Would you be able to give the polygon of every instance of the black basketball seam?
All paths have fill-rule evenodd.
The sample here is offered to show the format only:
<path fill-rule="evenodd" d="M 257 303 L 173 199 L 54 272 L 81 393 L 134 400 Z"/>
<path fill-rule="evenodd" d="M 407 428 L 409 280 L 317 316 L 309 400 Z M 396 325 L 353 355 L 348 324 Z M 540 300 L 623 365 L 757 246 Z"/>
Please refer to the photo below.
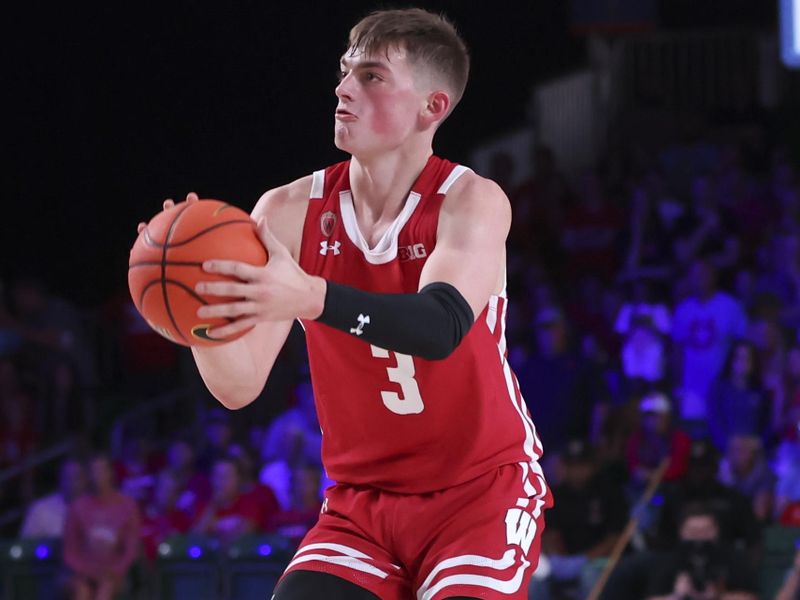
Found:
<path fill-rule="evenodd" d="M 169 260 L 165 262 L 169 266 L 188 266 L 201 267 L 203 263 L 199 261 L 171 261 Z M 141 261 L 131 264 L 129 264 L 129 268 L 141 267 L 146 266 L 158 266 L 162 264 L 162 261 L 157 261 Z"/>
<path fill-rule="evenodd" d="M 190 237 L 179 242 L 169 243 L 169 232 L 167 238 L 163 244 L 155 241 L 151 238 L 147 229 L 144 230 L 144 239 L 147 245 L 158 248 L 170 248 L 184 245 L 211 231 L 230 224 L 252 224 L 252 220 L 248 218 L 249 219 L 240 219 L 227 221 L 213 225 L 194 234 Z M 172 226 L 170 226 L 170 232 L 172 231 Z"/>
<path fill-rule="evenodd" d="M 209 302 L 204 299 L 188 286 L 185 284 L 179 281 L 171 279 L 166 279 L 166 282 L 177 286 L 187 292 L 191 296 L 199 302 L 204 305 L 209 305 Z M 228 317 L 221 317 L 229 323 L 233 323 L 235 319 Z"/>
<path fill-rule="evenodd" d="M 166 257 L 169 244 L 170 238 L 174 231 L 176 225 L 183 213 L 191 206 L 187 203 L 175 217 L 170 225 L 165 238 L 162 255 L 161 270 L 161 284 L 164 303 L 169 318 L 175 330 L 182 339 L 189 345 L 189 341 L 179 328 L 176 321 L 170 305 L 167 291 L 166 272 L 167 261 Z"/>
<path fill-rule="evenodd" d="M 184 283 L 173 279 L 165 278 L 163 280 L 165 284 L 172 284 L 179 287 L 191 295 L 195 299 L 202 304 L 208 306 L 210 303 Z M 142 307 L 144 298 L 148 289 L 153 285 L 162 283 L 162 280 L 150 280 L 144 287 L 140 295 L 139 304 Z M 235 319 L 230 317 L 221 317 L 229 323 L 235 322 Z"/>

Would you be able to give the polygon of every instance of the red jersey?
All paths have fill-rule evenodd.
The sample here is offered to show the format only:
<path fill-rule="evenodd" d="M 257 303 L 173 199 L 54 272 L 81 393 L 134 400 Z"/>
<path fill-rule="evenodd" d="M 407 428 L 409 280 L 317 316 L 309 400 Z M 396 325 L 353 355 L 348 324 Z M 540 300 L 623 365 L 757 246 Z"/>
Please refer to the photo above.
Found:
<path fill-rule="evenodd" d="M 534 462 L 541 454 L 541 447 L 517 382 L 507 362 L 504 336 L 506 301 L 505 294 L 492 298 L 455 351 L 447 359 L 431 361 L 376 347 L 356 336 L 314 321 L 302 321 L 306 332 L 311 374 L 322 433 L 322 459 L 330 478 L 340 483 L 368 485 L 392 492 L 417 494 L 452 487 L 506 464 Z M 416 293 L 423 266 L 435 247 L 440 208 L 450 186 L 468 169 L 432 155 L 412 187 L 402 211 L 374 248 L 369 248 L 358 227 L 349 182 L 349 160 L 315 172 L 303 233 L 299 264 L 307 272 L 335 282 L 378 293 Z M 353 334 L 365 326 L 370 315 L 361 315 L 351 330 Z"/>

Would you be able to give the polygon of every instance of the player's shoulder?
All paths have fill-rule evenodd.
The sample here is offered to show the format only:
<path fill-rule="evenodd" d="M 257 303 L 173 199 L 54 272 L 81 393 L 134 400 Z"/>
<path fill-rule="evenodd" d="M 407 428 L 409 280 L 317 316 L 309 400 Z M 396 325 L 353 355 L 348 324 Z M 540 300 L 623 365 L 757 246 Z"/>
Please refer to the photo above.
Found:
<path fill-rule="evenodd" d="M 499 185 L 491 179 L 481 176 L 470 169 L 463 172 L 452 185 L 448 191 L 443 204 L 443 209 L 447 211 L 456 210 L 483 213 L 487 214 L 491 213 L 510 214 L 510 203 L 505 193 Z"/>
<path fill-rule="evenodd" d="M 310 198 L 313 176 L 307 175 L 284 185 L 266 191 L 258 200 L 252 212 L 252 217 L 256 220 L 263 216 L 270 217 L 287 210 L 296 210 L 304 205 Z"/>

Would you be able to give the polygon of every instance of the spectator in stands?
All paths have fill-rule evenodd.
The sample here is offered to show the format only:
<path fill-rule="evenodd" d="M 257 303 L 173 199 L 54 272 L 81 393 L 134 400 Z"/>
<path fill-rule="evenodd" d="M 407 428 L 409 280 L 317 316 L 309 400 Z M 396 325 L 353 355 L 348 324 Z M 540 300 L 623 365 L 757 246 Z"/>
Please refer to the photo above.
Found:
<path fill-rule="evenodd" d="M 126 435 L 123 442 L 122 453 L 118 460 L 114 460 L 115 478 L 124 494 L 136 500 L 142 507 L 149 502 L 155 487 L 158 472 L 163 466 L 163 455 L 160 461 L 150 450 L 151 443 L 146 436 L 132 431 Z"/>
<path fill-rule="evenodd" d="M 750 550 L 755 554 L 760 541 L 760 531 L 749 499 L 738 491 L 719 482 L 717 478 L 718 468 L 718 456 L 713 444 L 705 440 L 699 440 L 692 443 L 687 472 L 683 479 L 674 482 L 664 489 L 664 500 L 658 526 L 658 541 L 661 548 L 669 548 L 675 543 L 681 520 L 681 514 L 687 506 L 697 503 L 703 503 L 713 508 L 719 529 L 720 539 L 726 543 Z"/>
<path fill-rule="evenodd" d="M 704 174 L 697 177 L 692 184 L 692 210 L 683 215 L 676 225 L 675 255 L 680 265 L 690 265 L 704 256 L 708 263 L 719 269 L 728 269 L 734 266 L 739 257 L 739 240 L 735 233 L 735 227 L 727 212 L 720 211 L 717 184 L 710 175 Z"/>
<path fill-rule="evenodd" d="M 282 413 L 276 416 L 270 425 L 264 437 L 261 455 L 262 460 L 266 462 L 278 459 L 282 459 L 291 463 L 300 460 L 314 464 L 321 464 L 321 435 L 319 423 L 316 411 L 313 389 L 310 382 L 303 382 L 294 387 L 294 403 Z"/>
<path fill-rule="evenodd" d="M 778 306 L 777 316 L 779 316 L 783 324 L 794 327 L 800 326 L 800 237 L 797 230 L 797 224 L 792 226 L 773 235 L 762 251 L 760 272 L 756 285 L 758 291 L 761 296 L 773 300 Z"/>
<path fill-rule="evenodd" d="M 303 465 L 296 465 L 292 472 L 290 505 L 273 518 L 273 525 L 281 535 L 299 543 L 308 530 L 316 523 L 321 509 L 320 486 L 323 472 L 319 466 L 309 464 Z"/>
<path fill-rule="evenodd" d="M 672 235 L 676 220 L 683 214 L 683 206 L 676 200 L 668 195 L 662 176 L 655 171 L 650 171 L 644 180 L 633 188 L 631 199 L 630 221 L 626 251 L 623 262 L 621 275 L 623 279 L 640 278 L 664 279 L 674 271 L 673 239 Z"/>
<path fill-rule="evenodd" d="M 196 532 L 216 537 L 224 544 L 228 544 L 243 534 L 250 533 L 258 530 L 261 517 L 261 512 L 253 497 L 242 493 L 242 477 L 238 460 L 228 457 L 224 457 L 216 460 L 212 468 L 212 495 L 194 528 Z"/>
<path fill-rule="evenodd" d="M 205 421 L 205 447 L 199 455 L 197 461 L 198 466 L 201 471 L 209 473 L 216 460 L 227 456 L 229 447 L 234 437 L 234 431 L 229 412 L 221 408 L 214 408 L 208 411 Z"/>
<path fill-rule="evenodd" d="M 241 483 L 240 490 L 242 495 L 252 500 L 255 505 L 259 510 L 259 517 L 257 523 L 257 529 L 261 531 L 271 531 L 274 527 L 274 520 L 280 510 L 280 506 L 274 493 L 270 487 L 261 483 L 256 477 L 256 466 L 251 455 L 243 445 L 237 444 L 232 444 L 229 449 L 229 456 L 238 462 L 238 470 L 241 476 Z"/>
<path fill-rule="evenodd" d="M 558 264 L 559 234 L 567 207 L 571 198 L 571 192 L 566 178 L 558 168 L 556 158 L 552 150 L 546 146 L 538 145 L 532 151 L 533 166 L 533 177 L 523 182 L 510 197 L 513 212 L 512 227 L 509 238 L 510 245 L 518 251 L 528 256 L 535 255 L 551 269 Z"/>
<path fill-rule="evenodd" d="M 197 517 L 201 506 L 205 505 L 211 494 L 211 486 L 208 476 L 197 469 L 194 447 L 188 440 L 179 438 L 172 442 L 168 448 L 166 468 L 175 479 L 180 490 L 177 502 L 177 507 L 188 514 L 193 518 Z"/>
<path fill-rule="evenodd" d="M 671 402 L 665 394 L 658 392 L 651 392 L 643 397 L 640 403 L 640 426 L 629 439 L 627 453 L 628 470 L 632 481 L 637 489 L 644 489 L 653 473 L 665 458 L 670 459 L 662 481 L 673 481 L 682 477 L 686 472 L 691 444 L 691 440 L 685 432 L 675 427 L 673 423 Z"/>
<path fill-rule="evenodd" d="M 774 471 L 777 477 L 776 492 L 776 515 L 782 516 L 789 506 L 795 503 L 800 503 L 800 420 L 791 431 L 790 430 L 775 450 L 773 463 Z"/>
<path fill-rule="evenodd" d="M 645 280 L 637 280 L 632 283 L 632 297 L 621 308 L 617 315 L 614 327 L 616 333 L 622 337 L 623 343 L 621 355 L 623 372 L 633 389 L 662 383 L 666 376 L 668 350 L 667 343 L 671 328 L 671 316 L 669 306 L 655 299 L 651 285 Z"/>
<path fill-rule="evenodd" d="M 691 263 L 690 276 L 692 294 L 676 306 L 673 324 L 673 336 L 678 356 L 677 372 L 681 374 L 680 395 L 681 399 L 680 416 L 689 426 L 694 437 L 700 437 L 704 434 L 708 395 L 712 383 L 722 371 L 725 359 L 734 340 L 745 336 L 747 325 L 746 316 L 738 302 L 730 295 L 717 289 L 715 269 L 707 260 L 699 259 Z"/>
<path fill-rule="evenodd" d="M 570 440 L 562 454 L 563 468 L 563 481 L 552 489 L 557 502 L 547 514 L 547 526 L 543 535 L 543 550 L 547 554 L 552 568 L 549 587 L 554 596 L 566 594 L 575 597 L 582 567 L 588 559 L 608 557 L 625 525 L 627 518 L 626 501 L 621 487 L 610 480 L 595 465 L 592 448 L 582 440 Z"/>
<path fill-rule="evenodd" d="M 761 387 L 768 392 L 770 400 L 767 413 L 770 432 L 776 432 L 781 428 L 785 408 L 787 404 L 785 384 L 785 367 L 787 360 L 787 350 L 783 331 L 776 317 L 767 311 L 754 319 L 750 327 L 749 337 L 757 351 L 761 375 Z"/>
<path fill-rule="evenodd" d="M 735 489 L 751 500 L 754 514 L 760 523 L 766 523 L 772 520 L 774 504 L 775 477 L 764 456 L 761 440 L 756 435 L 736 434 L 729 439 L 727 455 L 720 465 L 719 479 L 721 483 Z"/>
<path fill-rule="evenodd" d="M 171 535 L 187 532 L 191 527 L 191 518 L 186 512 L 178 508 L 177 503 L 181 491 L 179 483 L 174 474 L 168 470 L 163 470 L 158 476 L 153 498 L 144 509 L 141 532 L 145 555 L 150 561 L 155 560 L 158 546 L 161 542 Z"/>
<path fill-rule="evenodd" d="M 38 500 L 29 507 L 26 513 L 20 533 L 20 537 L 31 538 L 61 538 L 63 534 L 67 511 L 71 503 L 86 492 L 88 487 L 87 475 L 83 463 L 75 459 L 67 459 L 60 465 L 59 478 L 59 488 L 56 492 Z"/>
<path fill-rule="evenodd" d="M 612 286 L 605 283 L 597 276 L 587 275 L 575 281 L 570 301 L 565 307 L 566 318 L 573 326 L 578 336 L 580 351 L 584 358 L 595 363 L 600 368 L 607 364 L 612 355 L 616 356 L 618 349 L 618 340 L 613 329 L 613 321 L 620 308 L 620 296 Z"/>
<path fill-rule="evenodd" d="M 710 438 L 721 453 L 728 449 L 728 442 L 732 435 L 739 434 L 766 435 L 768 420 L 768 407 L 767 396 L 760 383 L 761 377 L 758 355 L 752 343 L 744 340 L 737 340 L 732 346 L 725 363 L 721 376 L 713 382 L 709 392 L 708 405 L 708 424 Z"/>
<path fill-rule="evenodd" d="M 293 404 L 273 420 L 264 436 L 261 455 L 263 465 L 259 476 L 260 482 L 273 490 L 281 505 L 285 509 L 289 507 L 291 494 L 291 474 L 296 465 L 302 464 L 321 465 L 321 432 L 316 411 L 312 385 L 308 382 L 302 382 L 295 386 L 293 394 L 294 398 Z"/>
<path fill-rule="evenodd" d="M 139 510 L 135 502 L 118 491 L 115 486 L 112 464 L 108 456 L 101 454 L 93 457 L 90 462 L 91 493 L 75 500 L 68 510 L 64 534 L 64 561 L 71 573 L 68 584 L 73 600 L 111 600 L 122 588 L 128 572 L 139 552 L 141 525 Z"/>
<path fill-rule="evenodd" d="M 595 404 L 608 395 L 601 375 L 595 367 L 578 353 L 569 349 L 565 314 L 558 308 L 544 308 L 536 315 L 535 330 L 538 352 L 527 359 L 518 374 L 521 390 L 533 416 L 544 445 L 554 451 L 561 450 L 570 438 L 588 439 L 589 423 Z"/>
<path fill-rule="evenodd" d="M 785 403 L 780 423 L 775 432 L 778 437 L 782 437 L 795 428 L 797 423 L 800 422 L 800 345 L 795 344 L 789 349 L 786 362 L 785 383 Z"/>
<path fill-rule="evenodd" d="M 566 273 L 571 277 L 578 278 L 589 274 L 600 277 L 604 281 L 611 280 L 619 267 L 618 238 L 623 221 L 620 211 L 609 200 L 603 182 L 595 172 L 587 172 L 582 178 L 577 202 L 566 211 L 563 225 L 561 229 L 561 246 L 564 252 Z"/>
<path fill-rule="evenodd" d="M 654 561 L 647 588 L 647 600 L 653 600 L 729 598 L 733 600 L 758 600 L 758 580 L 744 553 L 723 543 L 715 511 L 702 504 L 692 504 L 685 507 L 678 522 L 678 545 L 673 549 L 664 553 L 658 560 Z"/>

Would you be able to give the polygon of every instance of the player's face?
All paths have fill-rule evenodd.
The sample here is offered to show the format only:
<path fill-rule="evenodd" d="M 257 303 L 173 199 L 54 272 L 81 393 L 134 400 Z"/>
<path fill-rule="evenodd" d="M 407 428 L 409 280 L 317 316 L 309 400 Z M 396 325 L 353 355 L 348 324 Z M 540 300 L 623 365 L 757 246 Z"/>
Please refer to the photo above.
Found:
<path fill-rule="evenodd" d="M 337 147 L 353 155 L 369 155 L 398 148 L 421 127 L 419 119 L 426 105 L 426 97 L 415 77 L 414 70 L 404 49 L 393 47 L 386 51 L 367 55 L 362 52 L 348 50 L 340 61 L 340 82 L 336 89 L 338 103 L 335 115 L 335 143 Z"/>

